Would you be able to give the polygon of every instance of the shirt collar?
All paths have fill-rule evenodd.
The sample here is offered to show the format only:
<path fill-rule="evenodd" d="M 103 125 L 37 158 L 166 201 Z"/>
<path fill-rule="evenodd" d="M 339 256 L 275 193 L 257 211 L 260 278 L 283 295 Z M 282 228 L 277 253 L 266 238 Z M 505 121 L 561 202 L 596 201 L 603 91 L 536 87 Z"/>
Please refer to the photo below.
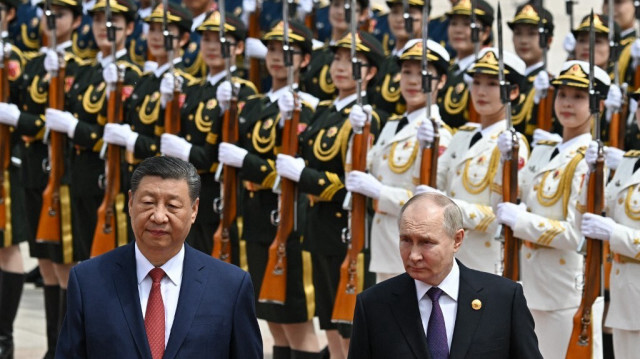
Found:
<path fill-rule="evenodd" d="M 500 132 L 506 129 L 507 121 L 505 120 L 501 120 L 487 127 L 480 130 L 483 137 L 485 137 L 494 133 L 495 132 Z"/>
<path fill-rule="evenodd" d="M 525 76 L 527 76 L 538 68 L 544 65 L 544 62 L 542 61 L 539 62 L 526 68 L 525 71 Z"/>
<path fill-rule="evenodd" d="M 170 67 L 170 63 L 168 62 L 160 66 L 153 71 L 156 78 L 160 78 L 169 68 Z M 179 58 L 175 58 L 173 61 L 174 66 L 180 63 L 181 62 L 181 58 L 177 57 Z"/>
<path fill-rule="evenodd" d="M 278 100 L 283 94 L 289 90 L 289 86 L 285 86 L 275 91 L 269 90 L 271 91 L 267 92 L 266 97 L 267 95 L 272 103 L 278 101 Z"/>
<path fill-rule="evenodd" d="M 460 278 L 459 266 L 454 258 L 452 269 L 442 282 L 438 286 L 442 291 L 455 301 L 457 302 L 458 298 Z M 432 288 L 433 286 L 418 280 L 414 280 L 416 288 L 418 302 L 424 297 L 428 290 Z"/>
<path fill-rule="evenodd" d="M 592 135 L 590 133 L 587 133 L 580 135 L 573 138 L 565 142 L 560 143 L 557 147 L 560 153 L 567 149 L 571 147 L 578 147 L 582 145 L 588 145 L 589 143 L 592 139 Z"/>
<path fill-rule="evenodd" d="M 209 81 L 211 85 L 215 86 L 218 82 L 219 82 L 225 77 L 227 73 L 226 70 L 225 70 L 213 75 L 208 75 L 207 77 L 207 81 Z M 233 75 L 234 70 L 235 72 L 236 67 L 235 65 L 230 67 L 230 70 Z"/>
<path fill-rule="evenodd" d="M 352 102 L 356 100 L 357 96 L 356 92 L 353 94 L 348 96 L 342 99 L 335 98 L 337 99 L 334 102 L 334 107 L 335 105 L 337 111 L 340 112 L 345 107 Z M 366 96 L 366 91 L 361 91 L 361 95 L 364 99 Z"/>
<path fill-rule="evenodd" d="M 192 23 L 191 32 L 195 32 L 198 26 L 199 27 L 203 22 L 208 12 L 205 12 L 193 18 Z"/>
<path fill-rule="evenodd" d="M 461 59 L 457 59 L 456 61 L 460 69 L 459 71 L 465 71 L 475 60 L 475 54 L 473 54 Z"/>
<path fill-rule="evenodd" d="M 159 268 L 163 269 L 166 275 L 174 284 L 178 286 L 181 284 L 185 252 L 184 244 L 178 253 Z M 135 242 L 135 254 L 136 264 L 137 280 L 138 286 L 148 275 L 148 274 L 155 266 L 149 262 L 149 260 L 142 254 Z"/>
<path fill-rule="evenodd" d="M 102 53 L 103 52 L 98 52 L 96 59 L 102 66 L 104 68 L 110 64 L 111 64 L 112 60 L 112 56 L 109 55 L 105 57 Z M 127 48 L 123 48 L 123 49 L 117 51 L 115 55 L 116 60 L 123 56 L 127 55 Z"/>

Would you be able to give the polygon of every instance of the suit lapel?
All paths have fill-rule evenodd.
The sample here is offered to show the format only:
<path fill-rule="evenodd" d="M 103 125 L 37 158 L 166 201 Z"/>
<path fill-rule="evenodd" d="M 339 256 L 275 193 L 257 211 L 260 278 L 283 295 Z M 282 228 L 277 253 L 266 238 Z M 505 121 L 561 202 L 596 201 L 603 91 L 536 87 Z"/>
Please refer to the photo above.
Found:
<path fill-rule="evenodd" d="M 130 243 L 114 267 L 113 279 L 117 294 L 126 320 L 130 331 L 136 345 L 140 357 L 145 358 L 151 358 L 149 346 L 146 336 L 140 303 L 137 282 L 134 243 Z"/>
<path fill-rule="evenodd" d="M 460 269 L 460 279 L 458 299 L 458 305 L 454 330 L 451 347 L 450 359 L 458 359 L 465 358 L 473 337 L 482 318 L 484 310 L 482 308 L 478 310 L 472 309 L 471 302 L 477 299 L 486 304 L 486 297 L 482 290 L 484 289 L 473 284 L 473 280 L 470 276 L 470 270 L 458 262 Z"/>
<path fill-rule="evenodd" d="M 189 330 L 202 296 L 205 285 L 204 269 L 205 265 L 195 254 L 195 250 L 185 243 L 185 251 L 183 277 L 179 297 L 173 324 L 163 359 L 170 359 L 175 357 Z"/>
<path fill-rule="evenodd" d="M 393 302 L 389 303 L 390 308 L 398 323 L 404 335 L 416 358 L 431 358 L 427 346 L 426 336 L 422 323 L 416 296 L 417 297 L 414 280 L 406 273 L 402 275 L 402 280 L 394 292 L 394 298 Z"/>

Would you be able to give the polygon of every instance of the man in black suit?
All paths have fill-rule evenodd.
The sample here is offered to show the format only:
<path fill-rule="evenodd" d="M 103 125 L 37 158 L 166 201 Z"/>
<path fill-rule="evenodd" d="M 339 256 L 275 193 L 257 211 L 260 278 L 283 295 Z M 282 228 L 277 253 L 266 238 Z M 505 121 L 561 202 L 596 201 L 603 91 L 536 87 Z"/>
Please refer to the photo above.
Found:
<path fill-rule="evenodd" d="M 406 273 L 380 283 L 358 295 L 355 313 L 349 354 L 349 358 L 408 358 L 459 359 L 542 358 L 534 330 L 534 322 L 526 304 L 521 285 L 498 276 L 469 269 L 453 258 L 465 239 L 461 211 L 454 202 L 445 196 L 435 193 L 425 193 L 413 197 L 402 208 L 399 222 L 400 236 L 400 251 Z"/>

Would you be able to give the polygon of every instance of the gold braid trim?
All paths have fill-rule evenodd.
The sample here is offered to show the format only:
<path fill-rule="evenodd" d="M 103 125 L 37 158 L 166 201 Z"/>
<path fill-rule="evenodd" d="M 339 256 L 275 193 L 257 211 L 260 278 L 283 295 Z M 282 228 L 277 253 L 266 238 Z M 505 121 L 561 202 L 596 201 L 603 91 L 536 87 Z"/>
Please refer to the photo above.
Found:
<path fill-rule="evenodd" d="M 47 101 L 48 97 L 48 93 L 47 91 L 43 91 L 43 92 L 38 91 L 39 87 L 40 75 L 35 75 L 29 87 L 29 93 L 31 98 L 34 102 L 39 104 L 43 104 Z"/>
<path fill-rule="evenodd" d="M 389 168 L 396 174 L 401 174 L 405 172 L 412 167 L 413 163 L 414 163 L 418 153 L 419 146 L 417 140 L 413 142 L 413 149 L 411 154 L 409 158 L 406 163 L 402 164 L 398 164 L 394 162 L 395 152 L 396 148 L 399 142 L 395 142 L 392 146 L 390 151 L 388 163 Z"/>
<path fill-rule="evenodd" d="M 23 42 L 28 48 L 37 50 L 40 46 L 38 37 L 35 39 L 31 39 L 28 35 L 28 31 L 27 24 L 21 24 L 21 37 Z"/>
<path fill-rule="evenodd" d="M 200 102 L 197 108 L 195 118 L 195 122 L 197 129 L 201 132 L 205 133 L 209 133 L 212 125 L 212 121 L 210 120 L 204 120 L 202 116 L 202 112 L 204 108 L 205 104 L 204 102 Z M 218 101 L 214 99 L 216 102 L 213 107 L 217 106 L 217 102 Z"/>
<path fill-rule="evenodd" d="M 106 91 L 103 91 L 99 99 L 94 104 L 91 100 L 91 95 L 94 89 L 94 85 L 89 85 L 87 89 L 84 94 L 82 102 L 84 110 L 91 114 L 95 114 L 99 112 L 103 107 L 104 100 L 106 97 Z"/>
<path fill-rule="evenodd" d="M 268 137 L 264 137 L 260 136 L 260 130 L 263 124 L 262 120 L 257 121 L 257 122 L 254 126 L 252 133 L 252 144 L 254 148 L 257 152 L 262 154 L 266 153 L 270 151 L 274 148 L 276 141 L 276 129 L 278 121 L 280 116 L 278 115 L 275 120 Z"/>
<path fill-rule="evenodd" d="M 633 210 L 631 207 L 631 199 L 633 192 L 639 187 L 635 186 L 633 186 L 628 189 L 626 198 L 625 203 L 625 212 L 628 217 L 636 221 L 640 221 L 640 211 Z"/>
<path fill-rule="evenodd" d="M 544 185 L 548 176 L 552 171 L 546 172 L 543 176 L 537 191 L 537 199 L 540 204 L 546 207 L 553 206 L 561 197 L 563 200 L 563 214 L 566 219 L 568 209 L 568 205 L 571 189 L 571 185 L 576 168 L 580 161 L 584 158 L 583 152 L 579 152 L 569 163 L 562 174 L 557 191 L 551 196 L 544 195 Z"/>
<path fill-rule="evenodd" d="M 348 142 L 348 138 L 351 128 L 350 121 L 345 121 L 338 133 L 335 135 L 337 136 L 332 145 L 329 149 L 325 150 L 322 149 L 322 139 L 325 133 L 326 129 L 322 129 L 318 134 L 314 142 L 313 151 L 315 157 L 321 161 L 327 162 L 334 158 L 340 150 L 342 153 L 343 161 L 346 153 Z"/>
<path fill-rule="evenodd" d="M 619 72 L 619 76 L 621 80 L 621 81 L 625 81 L 625 77 L 627 70 L 628 69 L 631 57 L 631 47 L 632 46 L 628 45 L 624 47 L 618 58 Z"/>
<path fill-rule="evenodd" d="M 139 119 L 143 124 L 148 125 L 152 123 L 158 119 L 159 115 L 160 105 L 160 101 L 156 101 L 155 105 L 149 114 L 147 111 L 146 112 L 151 97 L 150 95 L 146 95 L 141 106 L 139 113 Z"/>
<path fill-rule="evenodd" d="M 551 228 L 546 230 L 538 239 L 536 243 L 545 246 L 550 246 L 551 241 L 559 234 L 565 230 L 562 226 L 559 221 L 549 219 L 549 223 L 551 226 Z"/>
<path fill-rule="evenodd" d="M 518 113 L 512 116 L 512 121 L 513 125 L 518 125 L 525 119 L 528 124 L 531 120 L 533 107 L 534 105 L 534 99 L 535 87 L 527 94 L 520 110 Z"/>
<path fill-rule="evenodd" d="M 6 220 L 4 232 L 4 248 L 12 247 L 12 227 L 11 204 L 11 199 L 10 192 L 11 188 L 9 179 L 10 175 L 8 170 L 4 170 L 4 183 L 2 184 L 4 188 L 4 194 L 5 216 Z"/>
<path fill-rule="evenodd" d="M 455 103 L 451 100 L 451 96 L 455 86 L 450 86 L 445 95 L 444 102 L 446 112 L 452 115 L 456 115 L 460 113 L 466 109 L 468 101 L 468 89 L 465 88 L 464 93 L 460 98 L 459 102 Z"/>
<path fill-rule="evenodd" d="M 128 243 L 127 215 L 124 211 L 125 203 L 125 197 L 124 193 L 117 193 L 115 200 L 116 221 L 117 229 L 117 246 L 122 246 Z"/>
<path fill-rule="evenodd" d="M 307 306 L 307 319 L 310 320 L 314 318 L 315 312 L 315 289 L 313 283 L 313 270 L 311 256 L 310 252 L 302 250 L 301 252 L 302 260 L 302 272 L 303 286 L 305 295 L 305 299 Z M 300 242 L 304 241 L 301 237 Z"/>
<path fill-rule="evenodd" d="M 389 87 L 391 80 L 391 74 L 386 74 L 384 78 L 383 83 L 381 87 L 381 92 L 382 96 L 386 101 L 391 102 L 396 102 L 400 100 L 400 95 L 401 95 L 399 86 L 395 91 L 390 91 Z"/>
<path fill-rule="evenodd" d="M 500 153 L 497 147 L 495 147 L 491 155 L 489 162 L 489 167 L 484 177 L 478 182 L 474 183 L 470 180 L 468 175 L 469 167 L 471 163 L 475 158 L 471 158 L 466 161 L 463 174 L 462 180 L 464 188 L 471 194 L 478 194 L 485 190 L 491 183 L 498 169 L 499 161 L 500 157 Z"/>
<path fill-rule="evenodd" d="M 267 159 L 267 161 L 271 170 L 269 174 L 264 178 L 261 184 L 261 186 L 268 188 L 273 188 L 274 183 L 277 176 L 277 172 L 274 170 L 275 166 L 275 162 L 273 160 Z"/>
<path fill-rule="evenodd" d="M 337 174 L 329 172 L 325 172 L 325 175 L 331 184 L 324 189 L 319 196 L 322 200 L 330 201 L 333 197 L 340 189 L 344 188 L 344 184 L 341 181 Z"/>
<path fill-rule="evenodd" d="M 325 65 L 321 70 L 321 71 L 318 78 L 319 85 L 322 91 L 328 94 L 331 94 L 335 92 L 336 88 L 335 89 L 335 84 L 327 82 L 327 74 L 329 69 L 329 65 Z"/>
<path fill-rule="evenodd" d="M 73 262 L 73 243 L 72 230 L 71 217 L 70 194 L 69 185 L 60 185 L 60 205 L 62 241 L 62 246 L 63 264 L 69 264 Z"/>
<path fill-rule="evenodd" d="M 486 231 L 491 223 L 495 219 L 495 215 L 494 215 L 492 210 L 489 206 L 479 205 L 475 205 L 478 209 L 484 216 L 480 223 L 478 224 L 474 230 L 482 232 L 486 232 Z"/>

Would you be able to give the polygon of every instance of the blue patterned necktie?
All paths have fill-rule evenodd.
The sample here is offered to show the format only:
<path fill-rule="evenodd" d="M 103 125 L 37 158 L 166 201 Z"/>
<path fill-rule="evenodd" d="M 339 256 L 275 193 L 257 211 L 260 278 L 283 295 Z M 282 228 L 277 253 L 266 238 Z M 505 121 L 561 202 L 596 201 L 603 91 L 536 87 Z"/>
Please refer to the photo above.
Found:
<path fill-rule="evenodd" d="M 433 287 L 426 292 L 432 303 L 432 308 L 427 330 L 427 343 L 432 359 L 449 359 L 449 350 L 444 317 L 439 303 L 439 299 L 443 292 L 439 287 Z"/>

